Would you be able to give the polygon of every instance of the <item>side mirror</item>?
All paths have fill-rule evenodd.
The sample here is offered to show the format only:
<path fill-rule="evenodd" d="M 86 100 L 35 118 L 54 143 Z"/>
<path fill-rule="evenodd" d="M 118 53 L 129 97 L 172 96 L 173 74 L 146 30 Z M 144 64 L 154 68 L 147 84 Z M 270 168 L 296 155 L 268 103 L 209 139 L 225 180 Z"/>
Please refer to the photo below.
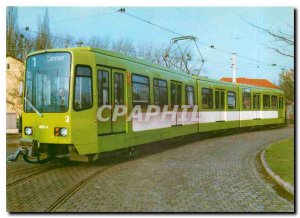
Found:
<path fill-rule="evenodd" d="M 19 96 L 22 97 L 23 93 L 23 82 L 20 82 L 19 87 Z"/>

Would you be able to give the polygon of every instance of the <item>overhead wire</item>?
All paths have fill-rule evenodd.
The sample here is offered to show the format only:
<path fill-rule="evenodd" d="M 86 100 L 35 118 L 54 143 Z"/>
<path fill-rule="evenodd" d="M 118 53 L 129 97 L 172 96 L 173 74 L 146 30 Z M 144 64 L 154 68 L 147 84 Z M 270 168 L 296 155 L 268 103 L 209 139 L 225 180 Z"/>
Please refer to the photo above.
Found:
<path fill-rule="evenodd" d="M 236 52 L 228 51 L 223 49 L 217 48 L 213 45 L 210 45 L 206 43 L 202 42 L 198 40 L 197 42 L 202 45 L 206 46 L 214 50 L 225 53 L 229 55 L 236 54 L 236 56 L 242 58 L 246 59 L 262 64 L 274 67 L 287 68 L 289 67 L 281 65 L 275 64 L 271 64 L 266 62 L 242 55 L 241 55 Z M 164 27 L 155 23 L 149 21 L 143 18 L 141 18 L 137 16 L 127 12 L 124 10 L 122 11 L 118 10 L 117 12 L 121 12 L 121 13 L 146 23 L 156 27 L 174 34 L 180 36 L 184 36 L 184 35 L 174 31 L 169 28 Z"/>
<path fill-rule="evenodd" d="M 172 30 L 161 26 L 154 23 L 146 20 L 142 18 L 140 18 L 130 13 L 123 11 L 125 12 L 120 12 L 123 13 L 126 15 L 139 20 L 148 24 L 152 25 L 156 27 L 164 30 L 179 36 L 185 36 Z"/>

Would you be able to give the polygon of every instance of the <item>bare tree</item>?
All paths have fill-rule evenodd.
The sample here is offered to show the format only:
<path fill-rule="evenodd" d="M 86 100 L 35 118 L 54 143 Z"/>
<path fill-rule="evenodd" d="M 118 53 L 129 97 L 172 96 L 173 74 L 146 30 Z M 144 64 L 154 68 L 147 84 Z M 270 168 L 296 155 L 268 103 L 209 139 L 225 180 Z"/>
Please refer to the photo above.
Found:
<path fill-rule="evenodd" d="M 118 41 L 113 43 L 112 46 L 112 50 L 117 51 L 123 54 L 132 56 L 136 56 L 135 46 L 134 46 L 132 42 L 126 39 L 119 39 Z"/>
<path fill-rule="evenodd" d="M 18 26 L 17 17 L 18 13 L 17 11 L 17 7 L 7 7 L 6 16 L 6 55 L 9 56 L 16 58 L 17 58 L 18 54 Z"/>
<path fill-rule="evenodd" d="M 17 46 L 18 53 L 17 54 L 17 58 L 23 61 L 24 62 L 26 57 L 28 53 L 32 52 L 34 48 L 34 41 L 36 41 L 32 38 L 26 37 L 25 34 L 21 33 L 18 35 Z"/>
<path fill-rule="evenodd" d="M 101 37 L 94 37 L 96 36 L 92 37 L 88 40 L 86 41 L 88 42 L 87 45 L 92 47 L 105 49 L 107 50 L 111 49 L 112 46 L 111 45 L 112 43 L 110 38 L 108 37 L 103 38 Z"/>
<path fill-rule="evenodd" d="M 247 20 L 241 17 L 241 19 L 253 27 L 260 30 L 261 31 L 268 35 L 273 39 L 274 39 L 277 44 L 276 46 L 272 46 L 264 44 L 265 47 L 274 51 L 279 54 L 287 57 L 294 58 L 294 45 L 295 47 L 294 40 L 294 27 L 290 26 L 291 25 L 286 24 L 289 30 L 285 32 L 279 29 L 280 30 L 273 30 L 270 28 L 265 28 L 258 26 Z"/>
<path fill-rule="evenodd" d="M 146 60 L 153 63 L 155 61 L 155 57 L 154 53 L 153 55 L 154 49 L 152 45 L 147 45 L 143 44 L 142 46 L 141 44 L 136 46 L 136 57 L 142 59 Z"/>
<path fill-rule="evenodd" d="M 97 48 L 101 48 L 101 42 L 102 40 L 98 37 L 93 37 L 89 39 L 88 44 L 89 46 Z"/>
<path fill-rule="evenodd" d="M 52 47 L 52 44 L 50 32 L 49 21 L 48 11 L 47 8 L 44 16 L 42 21 L 40 17 L 38 19 L 38 33 L 36 39 L 35 49 L 38 50 L 48 49 Z"/>

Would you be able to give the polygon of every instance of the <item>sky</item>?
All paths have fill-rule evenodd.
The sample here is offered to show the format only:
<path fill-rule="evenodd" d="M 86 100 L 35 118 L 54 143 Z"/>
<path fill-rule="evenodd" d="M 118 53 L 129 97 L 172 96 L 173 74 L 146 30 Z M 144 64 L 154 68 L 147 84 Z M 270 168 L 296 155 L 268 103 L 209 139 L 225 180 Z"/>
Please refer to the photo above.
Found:
<path fill-rule="evenodd" d="M 197 37 L 199 41 L 198 45 L 205 61 L 201 75 L 216 79 L 232 76 L 231 63 L 231 51 L 249 59 L 237 56 L 237 77 L 258 78 L 265 78 L 278 85 L 279 75 L 283 68 L 289 69 L 293 67 L 294 62 L 293 58 L 285 57 L 267 48 L 266 46 L 278 46 L 277 42 L 262 31 L 248 24 L 245 20 L 264 28 L 270 28 L 275 31 L 280 30 L 284 32 L 294 31 L 289 26 L 294 26 L 294 8 L 290 7 L 125 7 L 127 12 L 148 21 L 173 31 L 182 35 L 191 35 Z M 92 37 L 108 38 L 115 41 L 121 38 L 127 39 L 136 45 L 151 45 L 158 48 L 164 45 L 168 45 L 171 39 L 178 36 L 173 33 L 171 33 L 139 20 L 116 12 L 119 7 L 18 7 L 18 22 L 19 28 L 24 28 L 28 25 L 32 31 L 37 30 L 37 21 L 38 17 L 43 17 L 47 8 L 50 20 L 50 25 L 51 35 L 59 35 L 63 37 L 68 34 L 78 38 L 88 39 Z M 207 45 L 213 45 L 218 49 L 228 51 L 229 53 L 220 52 L 219 50 L 209 48 Z M 264 64 L 251 60 L 255 59 L 265 63 Z M 276 63 L 277 66 L 268 66 Z"/>

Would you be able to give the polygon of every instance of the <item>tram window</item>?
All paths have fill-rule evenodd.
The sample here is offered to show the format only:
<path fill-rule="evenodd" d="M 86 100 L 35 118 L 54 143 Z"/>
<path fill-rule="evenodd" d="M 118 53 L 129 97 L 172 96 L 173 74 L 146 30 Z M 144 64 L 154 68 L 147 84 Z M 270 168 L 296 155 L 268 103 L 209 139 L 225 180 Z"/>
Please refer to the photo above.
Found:
<path fill-rule="evenodd" d="M 149 79 L 148 77 L 134 74 L 132 76 L 132 90 L 133 102 L 133 106 L 137 105 L 141 105 L 143 107 L 148 105 L 149 103 L 150 92 L 149 85 Z"/>
<path fill-rule="evenodd" d="M 91 72 L 91 68 L 87 66 L 80 66 L 76 67 L 75 89 L 74 102 L 74 110 L 78 111 L 88 109 L 92 107 L 92 83 Z"/>
<path fill-rule="evenodd" d="M 270 107 L 270 95 L 263 95 L 263 108 L 265 109 L 269 109 Z"/>
<path fill-rule="evenodd" d="M 114 73 L 114 97 L 115 105 L 124 105 L 124 75 L 121 73 Z"/>
<path fill-rule="evenodd" d="M 106 71 L 104 71 L 98 70 L 98 105 L 99 107 L 103 105 L 109 105 L 109 73 Z"/>
<path fill-rule="evenodd" d="M 243 92 L 242 96 L 243 108 L 244 109 L 251 109 L 251 93 L 247 92 Z"/>
<path fill-rule="evenodd" d="M 277 103 L 278 99 L 277 96 L 272 95 L 271 100 L 271 104 L 273 109 L 277 109 L 278 107 Z"/>
<path fill-rule="evenodd" d="M 165 80 L 158 79 L 154 79 L 154 104 L 159 106 L 162 107 L 165 105 L 168 105 L 168 101 L 167 86 L 167 81 Z"/>
<path fill-rule="evenodd" d="M 186 85 L 186 104 L 192 106 L 194 106 L 194 87 L 192 86 Z"/>
<path fill-rule="evenodd" d="M 204 88 L 202 88 L 202 108 L 205 109 L 212 109 L 213 107 L 213 93 L 212 89 Z"/>
<path fill-rule="evenodd" d="M 229 91 L 228 92 L 228 100 L 227 98 L 228 109 L 235 109 L 236 107 L 236 96 L 235 92 Z"/>
<path fill-rule="evenodd" d="M 261 109 L 260 104 L 260 94 L 254 94 L 253 97 L 253 109 L 259 109 L 260 110 Z"/>

